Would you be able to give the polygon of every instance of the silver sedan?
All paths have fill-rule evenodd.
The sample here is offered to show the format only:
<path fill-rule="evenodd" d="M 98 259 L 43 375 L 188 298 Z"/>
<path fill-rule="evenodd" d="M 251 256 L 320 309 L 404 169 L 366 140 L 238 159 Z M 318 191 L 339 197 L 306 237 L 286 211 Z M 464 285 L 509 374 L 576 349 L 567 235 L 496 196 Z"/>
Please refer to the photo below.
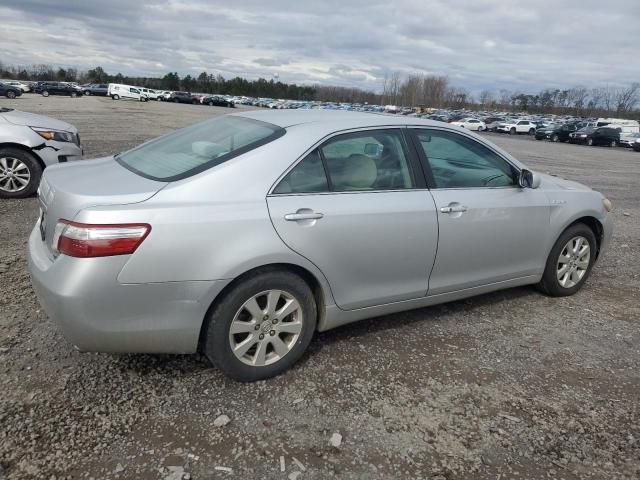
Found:
<path fill-rule="evenodd" d="M 29 269 L 41 304 L 72 344 L 82 351 L 194 353 L 199 350 L 231 378 L 247 381 L 271 377 L 291 367 L 304 353 L 316 331 L 323 331 L 358 320 L 465 298 L 499 289 L 532 284 L 550 296 L 573 295 L 583 286 L 597 260 L 603 256 L 612 235 L 611 203 L 599 193 L 577 183 L 534 172 L 495 145 L 467 130 L 421 119 L 351 112 L 290 110 L 250 112 L 219 117 L 170 134 L 113 157 L 46 168 L 39 190 L 41 214 L 28 242 Z"/>

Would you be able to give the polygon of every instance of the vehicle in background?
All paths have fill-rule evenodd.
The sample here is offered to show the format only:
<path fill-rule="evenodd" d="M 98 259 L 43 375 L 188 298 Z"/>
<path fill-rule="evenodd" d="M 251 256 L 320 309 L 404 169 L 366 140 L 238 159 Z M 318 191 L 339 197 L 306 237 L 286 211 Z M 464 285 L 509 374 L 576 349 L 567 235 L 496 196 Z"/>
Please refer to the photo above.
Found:
<path fill-rule="evenodd" d="M 540 140 L 547 139 L 553 142 L 565 142 L 570 140 L 570 135 L 578 130 L 576 124 L 563 124 L 557 123 L 555 124 L 551 124 L 545 127 L 538 128 L 535 133 L 535 139 Z"/>
<path fill-rule="evenodd" d="M 56 164 L 82 159 L 82 150 L 78 133 L 75 127 L 65 122 L 48 117 L 20 111 L 8 108 L 0 108 L 0 198 L 23 198 L 34 194 L 38 187 L 43 170 L 47 167 Z"/>
<path fill-rule="evenodd" d="M 2 82 L 9 85 L 20 89 L 23 93 L 30 92 L 32 87 L 28 84 L 20 81 L 14 80 L 3 80 Z"/>
<path fill-rule="evenodd" d="M 552 297 L 570 296 L 582 289 L 594 266 L 608 249 L 612 234 L 611 202 L 598 192 L 572 181 L 534 172 L 500 148 L 468 130 L 414 118 L 334 111 L 310 110 L 306 112 L 270 110 L 220 116 L 156 139 L 113 157 L 46 169 L 41 182 L 39 200 L 42 212 L 29 237 L 27 255 L 32 284 L 42 306 L 72 344 L 80 351 L 167 353 L 202 353 L 228 376 L 245 381 L 265 379 L 286 371 L 302 357 L 316 331 L 324 331 L 366 318 L 395 313 L 518 286 L 533 285 Z"/>
<path fill-rule="evenodd" d="M 108 94 L 113 100 L 126 99 L 132 99 L 145 102 L 150 99 L 143 93 L 139 87 L 129 85 L 109 83 L 108 86 Z"/>
<path fill-rule="evenodd" d="M 621 133 L 620 136 L 620 145 L 624 147 L 631 148 L 632 148 L 635 142 L 640 140 L 640 133 Z"/>
<path fill-rule="evenodd" d="M 620 143 L 620 132 L 617 128 L 607 127 L 588 127 L 593 129 L 583 137 L 581 133 L 579 138 L 572 137 L 572 140 L 577 140 L 577 143 L 583 143 L 589 146 L 593 146 L 604 145 L 612 147 L 617 147 Z"/>
<path fill-rule="evenodd" d="M 198 99 L 194 97 L 188 92 L 178 91 L 174 91 L 168 96 L 167 101 L 176 103 L 180 103 L 197 104 L 199 103 Z"/>
<path fill-rule="evenodd" d="M 570 133 L 569 138 L 569 143 L 581 144 L 585 144 L 589 135 L 595 131 L 597 127 L 593 126 L 587 126 L 580 129 L 575 132 Z"/>
<path fill-rule="evenodd" d="M 12 86 L 3 82 L 0 82 L 0 96 L 4 96 L 10 99 L 13 99 L 22 95 L 22 91 L 19 87 Z"/>
<path fill-rule="evenodd" d="M 160 101 L 166 101 L 169 97 L 171 95 L 172 91 L 157 91 L 157 100 Z"/>
<path fill-rule="evenodd" d="M 42 96 L 47 97 L 51 95 L 61 95 L 73 97 L 78 97 L 83 95 L 82 89 L 78 86 L 65 82 L 46 81 L 44 82 L 39 82 L 34 91 L 41 94 Z"/>
<path fill-rule="evenodd" d="M 598 118 L 596 122 L 596 126 L 599 127 L 607 126 L 609 127 L 618 128 L 621 133 L 640 133 L 640 123 L 635 120 L 630 120 L 614 118 Z"/>
<path fill-rule="evenodd" d="M 141 92 L 148 97 L 149 100 L 157 100 L 158 98 L 158 92 L 152 89 L 144 88 L 140 88 Z"/>
<path fill-rule="evenodd" d="M 525 133 L 530 135 L 534 135 L 536 131 L 536 124 L 528 120 L 516 120 L 514 121 L 509 121 L 500 123 L 497 129 L 498 132 L 508 133 L 512 135 L 521 134 Z"/>
<path fill-rule="evenodd" d="M 221 96 L 217 95 L 209 95 L 201 98 L 201 103 L 211 106 L 220 106 L 225 107 L 234 108 L 235 106 L 233 102 Z"/>
<path fill-rule="evenodd" d="M 108 84 L 90 84 L 85 86 L 81 86 L 82 90 L 85 95 L 94 95 L 107 96 L 108 92 Z"/>
<path fill-rule="evenodd" d="M 486 130 L 492 132 L 496 132 L 500 124 L 505 122 L 505 118 L 503 117 L 488 117 L 484 119 Z"/>
<path fill-rule="evenodd" d="M 469 130 L 476 131 L 481 131 L 486 130 L 486 125 L 483 121 L 473 118 L 465 118 L 451 122 L 451 124 L 465 128 Z"/>

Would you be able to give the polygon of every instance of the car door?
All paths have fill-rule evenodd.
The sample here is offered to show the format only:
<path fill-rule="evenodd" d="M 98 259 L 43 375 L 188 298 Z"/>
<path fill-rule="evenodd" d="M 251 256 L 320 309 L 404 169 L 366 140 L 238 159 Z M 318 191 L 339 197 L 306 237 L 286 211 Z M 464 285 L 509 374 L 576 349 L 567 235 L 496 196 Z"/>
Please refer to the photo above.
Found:
<path fill-rule="evenodd" d="M 412 129 L 412 137 L 427 171 L 432 194 L 438 211 L 439 236 L 437 257 L 429 280 L 429 295 L 441 294 L 538 274 L 543 270 L 545 262 L 545 248 L 550 220 L 550 204 L 543 191 L 518 187 L 519 170 L 491 148 L 469 136 L 450 131 L 431 129 Z"/>
<path fill-rule="evenodd" d="M 401 129 L 371 129 L 334 136 L 308 154 L 288 172 L 266 198 L 273 225 L 286 245 L 315 264 L 327 278 L 337 305 L 347 310 L 424 297 L 428 289 L 428 276 L 434 262 L 437 246 L 437 221 L 434 203 Z"/>

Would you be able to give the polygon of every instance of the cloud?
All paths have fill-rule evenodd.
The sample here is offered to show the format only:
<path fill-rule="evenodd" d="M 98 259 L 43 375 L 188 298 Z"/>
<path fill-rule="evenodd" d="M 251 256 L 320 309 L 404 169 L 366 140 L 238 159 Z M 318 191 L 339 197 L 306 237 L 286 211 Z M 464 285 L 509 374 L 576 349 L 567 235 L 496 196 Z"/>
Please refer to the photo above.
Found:
<path fill-rule="evenodd" d="M 637 51 L 640 4 L 637 0 L 619 0 L 614 8 L 598 0 L 584 0 L 578 5 L 548 0 L 524 3 L 503 2 L 497 7 L 494 0 L 397 0 L 327 0 L 320 2 L 241 0 L 230 2 L 203 0 L 112 0 L 108 2 L 29 0 L 0 5 L 0 61 L 11 64 L 48 63 L 85 69 L 100 65 L 108 71 L 145 75 L 162 75 L 170 70 L 193 75 L 202 71 L 229 76 L 279 78 L 285 82 L 337 84 L 379 90 L 385 73 L 396 70 L 406 73 L 422 72 L 449 76 L 455 84 L 473 90 L 505 88 L 533 93 L 544 87 L 564 87 L 574 85 L 626 84 L 638 80 Z"/>

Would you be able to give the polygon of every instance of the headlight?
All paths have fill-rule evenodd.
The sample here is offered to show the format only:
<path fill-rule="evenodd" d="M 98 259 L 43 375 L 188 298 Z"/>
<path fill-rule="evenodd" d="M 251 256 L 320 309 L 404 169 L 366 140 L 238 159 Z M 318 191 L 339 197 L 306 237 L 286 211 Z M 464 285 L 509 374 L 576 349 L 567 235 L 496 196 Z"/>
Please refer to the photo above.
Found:
<path fill-rule="evenodd" d="M 605 209 L 607 212 L 611 212 L 613 208 L 612 202 L 608 199 L 605 197 L 603 197 L 602 200 L 603 205 Z"/>
<path fill-rule="evenodd" d="M 64 131 L 56 130 L 34 127 L 29 127 L 33 130 L 46 140 L 50 140 L 62 142 L 74 142 L 75 135 L 72 133 Z"/>

